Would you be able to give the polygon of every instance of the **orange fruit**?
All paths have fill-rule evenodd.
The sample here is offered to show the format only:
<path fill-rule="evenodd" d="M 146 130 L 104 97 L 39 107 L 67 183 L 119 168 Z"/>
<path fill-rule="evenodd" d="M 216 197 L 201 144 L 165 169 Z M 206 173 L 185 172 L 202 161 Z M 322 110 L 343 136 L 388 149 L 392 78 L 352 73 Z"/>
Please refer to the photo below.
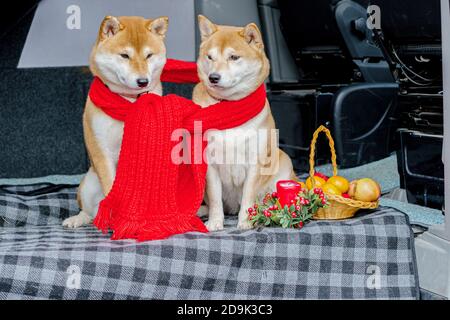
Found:
<path fill-rule="evenodd" d="M 307 189 L 305 183 L 300 181 L 297 182 L 301 185 L 302 189 Z"/>
<path fill-rule="evenodd" d="M 306 181 L 306 186 L 309 190 L 313 188 L 322 188 L 320 187 L 326 183 L 326 182 L 323 178 L 316 176 L 313 177 L 314 181 L 314 186 L 312 186 L 312 184 L 311 177 L 308 177 Z"/>
<path fill-rule="evenodd" d="M 341 176 L 331 176 L 327 181 L 327 183 L 331 183 L 332 184 L 339 189 L 341 193 L 346 193 L 349 189 L 349 185 L 350 185 L 348 180 Z"/>
<path fill-rule="evenodd" d="M 324 193 L 328 194 L 337 195 L 341 195 L 341 193 L 338 187 L 337 187 L 333 184 L 327 182 L 323 185 L 321 187 Z"/>

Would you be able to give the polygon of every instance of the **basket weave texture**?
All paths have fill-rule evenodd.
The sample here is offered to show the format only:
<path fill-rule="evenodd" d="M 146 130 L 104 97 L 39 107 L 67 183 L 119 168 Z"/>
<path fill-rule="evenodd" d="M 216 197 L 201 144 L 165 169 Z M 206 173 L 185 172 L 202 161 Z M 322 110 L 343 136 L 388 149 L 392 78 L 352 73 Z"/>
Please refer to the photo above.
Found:
<path fill-rule="evenodd" d="M 377 208 L 379 204 L 378 201 L 371 202 L 367 202 L 341 197 L 343 196 L 325 193 L 329 204 L 326 208 L 320 208 L 313 217 L 313 219 L 329 219 L 331 220 L 340 219 L 352 218 L 359 209 L 373 209 Z M 314 179 L 313 179 L 315 171 L 314 167 L 315 163 L 315 147 L 318 136 L 321 132 L 325 133 L 328 139 L 331 153 L 331 159 L 333 170 L 333 175 L 336 176 L 338 172 L 337 167 L 336 155 L 334 143 L 331 133 L 327 128 L 322 125 L 314 132 L 311 143 L 309 161 L 310 169 L 309 174 L 311 178 L 312 185 L 314 188 Z"/>

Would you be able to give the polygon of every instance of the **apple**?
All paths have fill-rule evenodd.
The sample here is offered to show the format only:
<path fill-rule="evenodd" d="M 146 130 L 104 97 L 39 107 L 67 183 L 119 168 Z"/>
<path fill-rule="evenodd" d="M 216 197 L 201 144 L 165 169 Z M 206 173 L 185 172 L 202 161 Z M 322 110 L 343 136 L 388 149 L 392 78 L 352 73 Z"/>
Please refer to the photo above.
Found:
<path fill-rule="evenodd" d="M 381 189 L 379 184 L 375 181 L 369 178 L 362 178 L 364 179 L 355 180 L 351 182 L 349 188 L 348 193 L 353 199 L 361 201 L 370 202 L 378 200 L 381 195 Z"/>

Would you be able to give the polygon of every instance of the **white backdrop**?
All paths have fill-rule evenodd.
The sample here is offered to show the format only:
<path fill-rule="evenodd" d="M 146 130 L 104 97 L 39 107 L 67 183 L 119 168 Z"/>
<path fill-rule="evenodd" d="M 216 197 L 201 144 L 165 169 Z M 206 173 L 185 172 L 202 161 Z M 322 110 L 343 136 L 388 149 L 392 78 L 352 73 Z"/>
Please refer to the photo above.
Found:
<path fill-rule="evenodd" d="M 90 51 L 95 41 L 100 23 L 106 15 L 134 15 L 152 18 L 164 15 L 169 16 L 169 28 L 166 41 L 168 56 L 172 58 L 191 61 L 195 61 L 195 33 L 194 0 L 60 0 L 42 0 L 37 8 L 19 63 L 18 68 L 43 67 L 78 66 L 87 65 Z"/>

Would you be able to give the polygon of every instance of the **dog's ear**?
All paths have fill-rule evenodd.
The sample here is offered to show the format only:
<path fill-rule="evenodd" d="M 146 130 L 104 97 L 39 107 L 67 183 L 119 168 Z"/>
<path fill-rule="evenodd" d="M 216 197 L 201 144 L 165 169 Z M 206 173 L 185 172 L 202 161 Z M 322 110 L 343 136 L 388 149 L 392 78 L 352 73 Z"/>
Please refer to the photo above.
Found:
<path fill-rule="evenodd" d="M 247 25 L 246 25 L 241 33 L 241 34 L 244 38 L 248 44 L 252 45 L 259 49 L 263 49 L 264 47 L 262 36 L 262 35 L 259 29 L 255 23 L 251 23 Z"/>
<path fill-rule="evenodd" d="M 104 39 L 112 37 L 118 33 L 118 32 L 124 28 L 123 26 L 117 18 L 113 16 L 106 16 L 103 20 L 100 27 L 99 34 L 100 39 Z"/>
<path fill-rule="evenodd" d="M 201 38 L 202 42 L 208 38 L 214 33 L 217 31 L 217 26 L 209 20 L 209 19 L 202 15 L 198 15 L 198 22 Z"/>
<path fill-rule="evenodd" d="M 153 33 L 164 38 L 168 29 L 169 18 L 167 16 L 163 16 L 149 21 L 148 25 L 148 29 Z"/>

